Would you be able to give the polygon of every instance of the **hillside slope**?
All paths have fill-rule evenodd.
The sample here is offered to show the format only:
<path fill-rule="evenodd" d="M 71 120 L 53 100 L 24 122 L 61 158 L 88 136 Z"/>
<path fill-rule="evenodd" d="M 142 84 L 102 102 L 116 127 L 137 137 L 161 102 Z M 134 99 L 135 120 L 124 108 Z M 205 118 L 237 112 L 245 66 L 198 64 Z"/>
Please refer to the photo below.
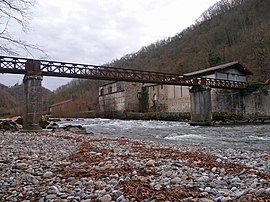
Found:
<path fill-rule="evenodd" d="M 0 84 L 0 116 L 15 115 L 22 114 L 24 98 L 24 86 L 23 84 L 19 85 L 17 84 L 13 86 L 9 87 L 6 86 L 2 84 Z M 43 107 L 42 111 L 47 112 L 50 104 L 52 104 L 50 98 L 51 100 L 52 92 L 46 88 L 42 88 L 43 94 Z"/>
<path fill-rule="evenodd" d="M 254 74 L 251 80 L 264 81 L 270 78 L 270 0 L 221 0 L 204 12 L 198 19 L 195 24 L 172 37 L 167 38 L 153 43 L 146 47 L 142 47 L 138 52 L 126 55 L 107 64 L 109 66 L 155 71 L 168 72 L 182 74 L 237 60 L 253 72 Z M 54 100 L 57 102 L 73 98 L 76 106 L 73 110 L 82 111 L 89 109 L 95 109 L 98 101 L 98 86 L 100 82 L 88 80 L 76 80 L 60 88 L 56 92 L 57 96 Z"/>
<path fill-rule="evenodd" d="M 155 70 L 165 72 L 172 72 L 181 74 L 202 69 L 219 64 L 238 60 L 254 73 L 253 79 L 262 81 L 270 78 L 270 0 L 236 0 L 228 4 L 228 1 L 222 0 L 204 12 L 198 20 L 196 24 L 179 33 L 172 37 L 159 41 L 141 49 L 137 53 L 129 54 L 118 60 L 114 61 L 108 65 L 119 67 L 125 67 L 137 69 L 142 69 Z"/>
<path fill-rule="evenodd" d="M 101 81 L 97 81 L 80 79 L 77 79 L 73 80 L 69 83 L 65 85 L 58 88 L 51 97 L 51 99 L 55 103 L 57 103 L 68 100 L 72 100 L 72 102 L 69 106 L 69 108 L 62 112 L 57 112 L 60 113 L 64 113 L 62 114 L 57 114 L 58 118 L 60 116 L 64 117 L 69 116 L 72 114 L 74 115 L 79 113 L 82 112 L 92 111 L 98 109 L 98 94 L 99 94 L 98 90 L 99 86 L 103 83 Z"/>
<path fill-rule="evenodd" d="M 17 114 L 19 111 L 18 107 L 16 105 L 16 99 L 5 90 L 9 87 L 3 88 L 2 87 L 4 86 L 1 86 L 0 89 L 0 116 L 3 116 L 13 114 Z"/>

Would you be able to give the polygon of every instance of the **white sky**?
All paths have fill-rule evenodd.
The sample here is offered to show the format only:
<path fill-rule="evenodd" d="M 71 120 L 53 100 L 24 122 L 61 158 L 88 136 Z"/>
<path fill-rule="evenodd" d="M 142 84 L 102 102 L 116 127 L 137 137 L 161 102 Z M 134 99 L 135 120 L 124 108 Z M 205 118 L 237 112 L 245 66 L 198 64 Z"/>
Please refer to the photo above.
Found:
<path fill-rule="evenodd" d="M 49 57 L 48 60 L 74 62 L 100 65 L 112 61 L 113 59 L 120 58 L 126 54 L 138 51 L 142 46 L 146 46 L 158 40 L 173 36 L 194 23 L 201 13 L 214 4 L 218 0 L 56 0 L 39 0 L 37 5 L 32 11 L 32 19 L 29 24 L 30 28 L 26 36 L 19 32 L 18 37 L 25 39 L 32 44 L 38 44 L 46 53 Z M 69 81 L 69 79 L 44 77 L 43 86 L 52 90 Z M 10 86 L 22 82 L 22 76 L 4 74 L 0 76 L 0 83 Z M 36 58 L 42 57 L 39 54 L 33 53 Z M 21 55 L 25 56 L 31 57 L 27 55 Z"/>

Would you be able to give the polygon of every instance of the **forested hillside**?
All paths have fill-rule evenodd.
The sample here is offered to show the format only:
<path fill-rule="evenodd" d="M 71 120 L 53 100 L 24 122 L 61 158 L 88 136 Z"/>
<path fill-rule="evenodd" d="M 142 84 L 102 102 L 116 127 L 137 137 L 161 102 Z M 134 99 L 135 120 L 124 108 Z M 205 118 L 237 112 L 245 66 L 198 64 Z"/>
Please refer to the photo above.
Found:
<path fill-rule="evenodd" d="M 4 85 L 0 84 L 0 116 L 18 115 L 22 114 L 24 98 L 24 88 L 23 84 L 19 85 L 20 84 L 13 85 L 15 86 L 8 87 Z M 42 88 L 43 94 L 43 111 L 47 113 L 47 111 L 52 102 L 53 93 L 49 90 L 45 88 Z"/>
<path fill-rule="evenodd" d="M 16 105 L 16 101 L 14 97 L 7 92 L 8 87 L 4 86 L 5 85 L 0 84 L 0 116 L 12 114 L 18 114 L 18 107 Z"/>
<path fill-rule="evenodd" d="M 146 47 L 144 47 L 136 53 L 128 54 L 120 59 L 113 61 L 108 65 L 120 67 L 125 67 L 137 69 L 145 69 L 177 73 L 181 74 L 209 67 L 222 63 L 238 60 L 255 74 L 253 79 L 263 81 L 270 78 L 270 0 L 222 0 L 211 7 L 200 16 L 195 24 L 172 37 L 158 41 Z"/>
<path fill-rule="evenodd" d="M 99 86 L 103 83 L 101 81 L 97 81 L 80 79 L 76 79 L 74 80 L 73 80 L 69 83 L 58 88 L 51 97 L 51 99 L 54 103 L 58 103 L 67 100 L 72 100 L 71 104 L 69 105 L 68 114 L 68 115 L 72 114 L 74 115 L 83 112 L 97 110 L 98 108 L 98 90 Z M 63 115 L 59 114 L 56 116 L 61 116 L 63 117 L 67 115 L 63 111 Z"/>

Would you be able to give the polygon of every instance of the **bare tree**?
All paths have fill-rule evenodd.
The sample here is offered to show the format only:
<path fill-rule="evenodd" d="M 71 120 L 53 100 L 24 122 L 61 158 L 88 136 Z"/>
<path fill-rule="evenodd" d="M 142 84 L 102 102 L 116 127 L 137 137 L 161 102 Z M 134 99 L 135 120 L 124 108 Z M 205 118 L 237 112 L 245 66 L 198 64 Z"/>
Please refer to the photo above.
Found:
<path fill-rule="evenodd" d="M 32 45 L 14 35 L 11 30 L 18 29 L 23 32 L 26 32 L 28 29 L 28 23 L 30 19 L 30 10 L 35 4 L 35 0 L 0 0 L 0 52 L 3 53 L 13 55 L 17 55 L 18 51 L 22 49 L 31 55 L 30 50 L 36 50 L 43 51 L 36 45 Z"/>
<path fill-rule="evenodd" d="M 214 5 L 210 7 L 204 12 L 201 15 L 196 21 L 197 26 L 198 25 L 215 17 L 222 14 L 227 12 L 229 10 L 244 3 L 244 2 L 248 0 L 219 0 L 219 1 L 214 4 Z"/>

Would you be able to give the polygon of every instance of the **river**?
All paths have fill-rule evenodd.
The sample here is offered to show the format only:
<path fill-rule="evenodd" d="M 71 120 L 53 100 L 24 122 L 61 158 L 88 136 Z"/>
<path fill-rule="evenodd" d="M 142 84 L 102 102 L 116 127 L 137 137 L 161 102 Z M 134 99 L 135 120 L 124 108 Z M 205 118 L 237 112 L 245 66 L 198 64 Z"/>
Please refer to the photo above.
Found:
<path fill-rule="evenodd" d="M 126 120 L 94 118 L 96 119 L 77 119 L 67 120 L 63 119 L 57 123 L 61 126 L 68 125 L 81 125 L 86 128 L 87 133 L 102 137 L 115 136 L 144 139 L 180 144 L 200 144 L 208 146 L 217 147 L 236 148 L 250 150 L 259 150 L 263 151 L 265 150 L 270 151 L 270 124 L 226 126 L 213 126 L 211 127 L 191 126 L 187 123 L 182 122 L 162 121 Z"/>

